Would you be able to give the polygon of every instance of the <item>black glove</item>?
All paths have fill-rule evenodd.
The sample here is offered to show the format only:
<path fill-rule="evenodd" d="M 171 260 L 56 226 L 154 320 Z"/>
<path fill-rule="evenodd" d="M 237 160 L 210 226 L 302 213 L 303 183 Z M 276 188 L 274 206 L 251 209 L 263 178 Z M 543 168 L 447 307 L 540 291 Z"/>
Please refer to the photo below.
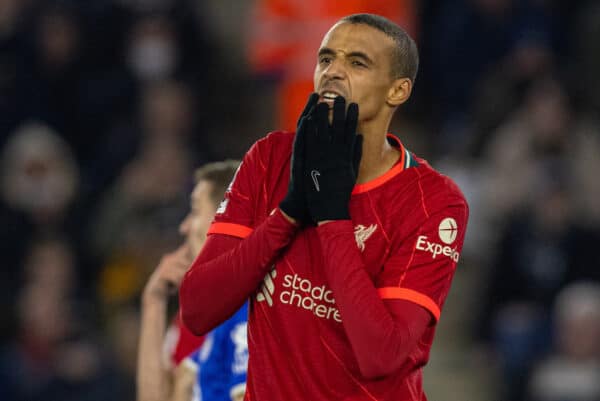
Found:
<path fill-rule="evenodd" d="M 299 222 L 308 222 L 309 218 L 303 183 L 305 140 L 308 128 L 308 117 L 313 111 L 314 107 L 317 103 L 319 98 L 318 94 L 312 93 L 298 121 L 293 147 L 293 151 L 290 164 L 290 177 L 287 194 L 280 204 L 280 209 L 286 214 Z"/>
<path fill-rule="evenodd" d="M 337 220 L 350 219 L 348 204 L 356 181 L 362 152 L 362 135 L 356 135 L 356 131 L 358 119 L 358 107 L 357 103 L 351 103 L 346 113 L 346 103 L 343 97 L 339 96 L 334 99 L 332 124 L 328 124 L 329 106 L 325 103 L 318 104 L 308 120 L 309 122 L 306 140 L 305 184 L 308 208 L 313 221 Z"/>

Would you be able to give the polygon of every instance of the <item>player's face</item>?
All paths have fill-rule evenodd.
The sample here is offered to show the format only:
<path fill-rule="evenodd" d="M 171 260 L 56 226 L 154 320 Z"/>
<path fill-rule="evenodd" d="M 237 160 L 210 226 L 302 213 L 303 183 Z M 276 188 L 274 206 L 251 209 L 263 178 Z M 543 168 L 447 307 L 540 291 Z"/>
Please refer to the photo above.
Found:
<path fill-rule="evenodd" d="M 391 58 L 394 41 L 382 32 L 367 25 L 361 24 L 340 23 L 336 25 L 325 35 L 318 53 L 318 59 L 314 75 L 314 90 L 322 96 L 320 100 L 333 105 L 333 96 L 340 95 L 346 99 L 347 103 L 356 102 L 359 107 L 359 121 L 363 122 L 373 120 L 381 116 L 384 110 L 391 108 L 386 102 L 394 82 L 391 72 Z"/>
<path fill-rule="evenodd" d="M 193 257 L 197 256 L 205 242 L 207 232 L 216 211 L 216 206 L 212 200 L 211 195 L 213 188 L 213 184 L 205 180 L 200 180 L 196 185 L 191 196 L 191 209 L 190 211 L 180 226 L 180 233 L 186 236 L 186 241 Z"/>

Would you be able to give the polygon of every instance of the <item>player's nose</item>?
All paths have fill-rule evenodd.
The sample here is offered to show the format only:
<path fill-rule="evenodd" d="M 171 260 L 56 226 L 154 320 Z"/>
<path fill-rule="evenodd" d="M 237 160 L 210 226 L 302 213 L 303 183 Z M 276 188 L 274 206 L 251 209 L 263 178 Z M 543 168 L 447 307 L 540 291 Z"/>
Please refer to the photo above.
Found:
<path fill-rule="evenodd" d="M 345 78 L 346 74 L 346 67 L 344 62 L 338 58 L 332 60 L 324 72 L 324 78 L 329 79 L 341 79 Z"/>

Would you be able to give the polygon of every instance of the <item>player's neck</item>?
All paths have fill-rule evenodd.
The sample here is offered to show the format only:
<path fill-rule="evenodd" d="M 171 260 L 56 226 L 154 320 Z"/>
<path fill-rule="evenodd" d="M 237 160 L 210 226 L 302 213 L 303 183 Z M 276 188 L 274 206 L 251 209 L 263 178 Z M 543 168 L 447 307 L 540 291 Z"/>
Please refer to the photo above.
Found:
<path fill-rule="evenodd" d="M 370 181 L 382 175 L 392 168 L 401 156 L 400 152 L 389 144 L 386 138 L 387 130 L 382 128 L 379 132 L 371 131 L 363 135 L 363 139 L 362 156 L 357 181 L 360 184 Z"/>

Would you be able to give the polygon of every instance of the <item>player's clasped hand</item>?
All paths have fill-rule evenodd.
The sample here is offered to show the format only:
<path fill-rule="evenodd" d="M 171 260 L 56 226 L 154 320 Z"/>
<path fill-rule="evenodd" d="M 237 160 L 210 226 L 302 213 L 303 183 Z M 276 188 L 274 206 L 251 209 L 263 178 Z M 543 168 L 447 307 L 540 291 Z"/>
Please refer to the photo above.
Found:
<path fill-rule="evenodd" d="M 298 122 L 293 148 L 290 170 L 290 180 L 287 194 L 280 205 L 282 211 L 300 223 L 312 222 L 316 223 L 328 220 L 350 219 L 348 205 L 352 190 L 356 182 L 362 151 L 362 135 L 356 135 L 358 116 L 358 105 L 352 102 L 346 111 L 346 100 L 339 95 L 334 101 L 332 122 L 329 124 L 329 107 L 327 103 L 317 104 L 320 95 L 312 93 Z"/>
<path fill-rule="evenodd" d="M 309 124 L 308 119 L 319 99 L 319 94 L 312 93 L 298 121 L 293 147 L 293 151 L 290 168 L 290 180 L 288 186 L 288 191 L 286 196 L 281 203 L 280 207 L 283 212 L 300 223 L 307 223 L 310 219 L 308 212 L 303 182 L 303 178 L 305 169 L 305 142 L 306 134 Z"/>
<path fill-rule="evenodd" d="M 337 220 L 350 219 L 349 208 L 350 197 L 357 178 L 362 151 L 362 135 L 356 135 L 359 109 L 357 103 L 351 103 L 346 111 L 346 102 L 343 97 L 339 96 L 334 99 L 332 122 L 329 124 L 329 106 L 326 102 L 318 104 L 308 118 L 304 133 L 305 139 L 304 184 L 308 208 L 312 221 L 319 222 L 330 220 Z"/>

